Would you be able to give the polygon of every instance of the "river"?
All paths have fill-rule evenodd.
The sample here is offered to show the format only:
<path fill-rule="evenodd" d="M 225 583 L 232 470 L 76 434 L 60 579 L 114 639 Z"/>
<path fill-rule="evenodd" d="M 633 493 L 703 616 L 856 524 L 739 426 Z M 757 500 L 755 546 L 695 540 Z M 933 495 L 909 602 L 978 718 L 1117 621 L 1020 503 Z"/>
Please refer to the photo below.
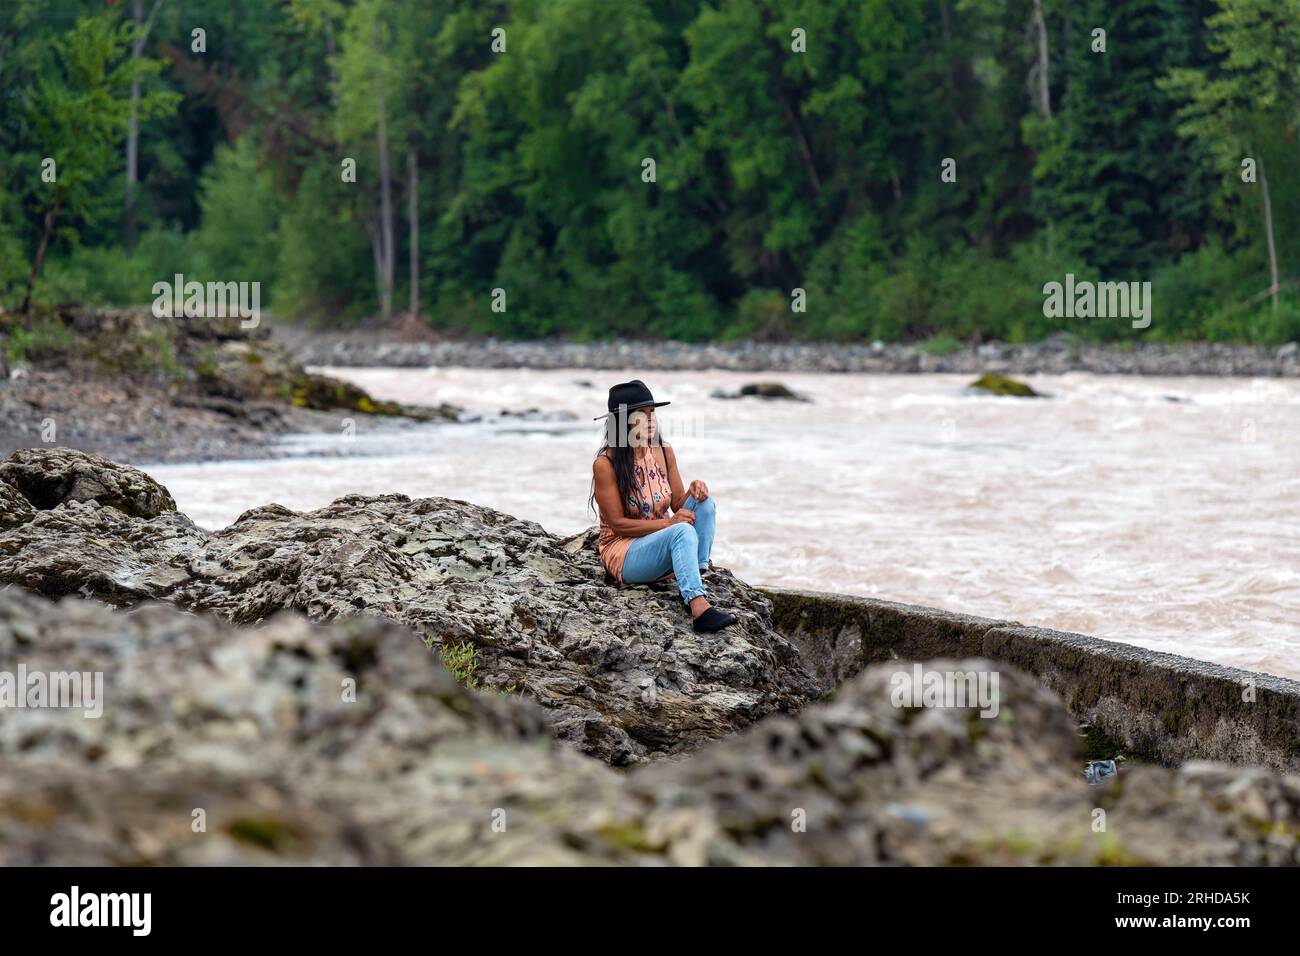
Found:
<path fill-rule="evenodd" d="M 1156 378 L 1078 374 L 1028 377 L 1045 400 L 1009 399 L 969 394 L 964 376 L 635 371 L 322 368 L 381 397 L 409 402 L 452 402 L 485 415 L 476 424 L 404 426 L 341 421 L 338 434 L 286 438 L 281 460 L 145 467 L 175 495 L 179 507 L 204 527 L 222 527 L 247 508 L 274 501 L 297 510 L 317 508 L 346 493 L 458 497 L 536 521 L 554 533 L 570 533 L 595 523 L 586 503 L 607 389 L 612 382 L 642 377 L 667 405 L 659 410 L 661 432 L 676 449 L 684 480 L 705 479 L 719 509 L 714 560 L 752 583 L 852 593 L 1070 630 L 1244 668 L 1300 678 L 1300 386 L 1296 379 Z M 778 380 L 812 400 L 804 402 L 712 398 L 755 380 Z M 573 418 L 523 421 L 496 413 L 533 408 Z"/>

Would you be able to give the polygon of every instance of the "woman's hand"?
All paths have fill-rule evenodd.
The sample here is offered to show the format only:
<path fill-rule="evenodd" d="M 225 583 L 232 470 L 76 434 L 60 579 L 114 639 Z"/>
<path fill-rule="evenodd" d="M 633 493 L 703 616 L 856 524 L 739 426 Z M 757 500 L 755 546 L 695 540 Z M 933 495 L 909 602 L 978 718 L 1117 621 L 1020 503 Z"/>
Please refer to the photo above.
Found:
<path fill-rule="evenodd" d="M 692 481 L 687 490 L 688 495 L 694 496 L 696 502 L 702 502 L 708 498 L 708 490 L 704 481 L 697 479 Z"/>
<path fill-rule="evenodd" d="M 668 520 L 669 527 L 673 524 L 682 523 L 695 524 L 696 514 L 692 509 L 678 509 Z"/>

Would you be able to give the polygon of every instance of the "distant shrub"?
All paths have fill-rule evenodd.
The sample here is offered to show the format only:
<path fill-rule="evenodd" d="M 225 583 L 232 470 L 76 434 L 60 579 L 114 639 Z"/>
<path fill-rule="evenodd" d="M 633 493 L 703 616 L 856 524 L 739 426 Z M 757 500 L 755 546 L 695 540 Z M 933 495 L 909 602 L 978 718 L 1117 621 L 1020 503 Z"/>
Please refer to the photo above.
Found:
<path fill-rule="evenodd" d="M 946 335 L 938 335 L 919 343 L 918 349 L 925 354 L 935 356 L 941 356 L 953 354 L 962 350 L 964 346 L 958 339 Z"/>
<path fill-rule="evenodd" d="M 69 351 L 76 343 L 76 335 L 56 318 L 45 318 L 27 325 L 13 328 L 4 344 L 5 357 L 13 365 L 23 365 L 59 357 Z"/>
<path fill-rule="evenodd" d="M 1214 337 L 1224 340 L 1246 341 L 1250 339 L 1247 315 L 1239 306 L 1267 283 L 1266 263 L 1252 250 L 1231 252 L 1220 241 L 1212 238 L 1206 245 L 1159 270 L 1152 277 L 1152 327 L 1144 333 L 1157 340 L 1173 340 Z"/>
<path fill-rule="evenodd" d="M 729 340 L 742 339 L 751 339 L 759 341 L 772 341 L 794 337 L 796 325 L 803 314 L 792 312 L 790 297 L 777 290 L 757 289 L 750 291 L 739 303 L 735 320 L 725 329 L 724 338 Z"/>
<path fill-rule="evenodd" d="M 170 282 L 177 272 L 194 277 L 196 262 L 187 237 L 176 231 L 156 229 L 143 234 L 135 248 L 129 251 L 123 246 L 79 247 L 66 256 L 48 261 L 34 289 L 34 302 L 50 305 L 72 303 L 108 306 L 130 306 L 151 304 L 154 298 L 153 285 L 160 281 Z"/>
<path fill-rule="evenodd" d="M 342 324 L 377 311 L 373 259 L 367 236 L 352 226 L 342 201 L 348 188 L 333 171 L 313 170 L 304 175 L 295 197 L 289 201 L 280 222 L 275 269 L 277 278 L 274 296 L 277 314 L 309 318 L 326 317 L 335 324 Z"/>
<path fill-rule="evenodd" d="M 280 239 L 279 228 L 284 202 L 275 189 L 270 173 L 259 168 L 255 136 L 245 136 L 233 146 L 220 146 L 200 180 L 202 225 L 192 236 L 193 246 L 202 263 L 205 275 L 196 277 L 203 281 L 260 281 L 263 286 L 263 304 L 268 303 L 275 281 Z M 330 243 L 337 241 L 337 236 L 329 235 Z M 319 243 L 321 234 L 313 238 Z"/>

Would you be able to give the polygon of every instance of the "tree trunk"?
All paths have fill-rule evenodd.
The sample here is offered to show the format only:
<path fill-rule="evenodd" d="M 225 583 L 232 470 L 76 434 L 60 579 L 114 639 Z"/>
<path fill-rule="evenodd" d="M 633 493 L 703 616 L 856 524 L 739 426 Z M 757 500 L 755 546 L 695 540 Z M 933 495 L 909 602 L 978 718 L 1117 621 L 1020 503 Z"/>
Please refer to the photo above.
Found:
<path fill-rule="evenodd" d="M 819 195 L 821 191 L 820 181 L 808 140 L 796 110 L 792 107 L 783 85 L 784 79 L 779 71 L 774 75 L 769 74 L 769 83 L 771 94 L 781 105 L 784 117 L 791 130 L 806 175 L 814 195 Z M 765 29 L 771 26 L 773 19 L 771 11 L 764 5 L 759 4 L 760 17 Z"/>
<path fill-rule="evenodd" d="M 124 203 L 124 220 L 128 246 L 133 246 L 136 238 L 136 226 L 134 212 L 135 193 L 138 180 L 138 142 L 139 138 L 138 105 L 141 93 L 141 85 L 138 79 L 132 82 L 130 90 L 130 100 L 126 148 L 126 179 Z M 131 58 L 134 62 L 142 56 L 154 20 L 163 0 L 156 0 L 147 20 L 144 19 L 143 0 L 133 0 L 132 15 L 134 26 L 142 29 L 132 44 Z"/>
<path fill-rule="evenodd" d="M 372 209 L 368 217 L 366 225 L 372 248 L 372 254 L 374 263 L 376 287 L 379 292 L 381 303 L 383 298 L 384 280 L 384 257 L 382 231 L 377 213 Z"/>
<path fill-rule="evenodd" d="M 1263 203 L 1270 272 L 1270 291 L 1273 311 L 1277 312 L 1278 304 L 1279 280 L 1270 194 L 1262 156 L 1261 155 L 1258 165 Z"/>
<path fill-rule="evenodd" d="M 126 240 L 128 248 L 134 247 L 136 240 L 136 227 L 134 210 L 135 192 L 138 179 L 138 135 L 139 127 L 137 115 L 137 106 L 140 96 L 140 81 L 132 81 L 130 96 L 130 110 L 126 148 L 126 179 L 124 209 Z"/>
<path fill-rule="evenodd" d="M 1033 0 L 1033 23 L 1038 42 L 1038 56 L 1036 70 L 1037 89 L 1040 115 L 1047 119 L 1051 119 L 1049 58 L 1048 34 L 1042 7 L 1042 0 Z"/>
<path fill-rule="evenodd" d="M 413 318 L 418 318 L 420 309 L 419 294 L 420 273 L 419 266 L 418 169 L 415 151 L 412 147 L 408 153 L 408 207 L 409 241 L 410 297 L 409 311 Z"/>
<path fill-rule="evenodd" d="M 783 92 L 778 94 L 785 118 L 793 133 L 803 166 L 814 194 L 819 196 L 821 189 L 821 185 L 812 154 L 805 133 L 797 115 Z"/>
<path fill-rule="evenodd" d="M 1072 9 L 1070 4 L 1066 4 L 1060 9 L 1061 27 L 1060 33 L 1061 41 L 1061 49 L 1070 50 L 1073 37 L 1073 24 Z M 1070 94 L 1071 86 L 1070 72 L 1068 68 L 1063 70 L 1061 79 L 1062 85 L 1061 95 L 1058 102 L 1068 102 Z"/>
<path fill-rule="evenodd" d="M 19 311 L 26 316 L 29 312 L 34 285 L 43 263 L 62 199 L 60 197 L 46 214 L 42 236 L 38 246 L 33 265 L 27 281 L 25 295 Z"/>
<path fill-rule="evenodd" d="M 377 132 L 381 189 L 379 244 L 381 260 L 381 313 L 385 319 L 391 318 L 394 270 L 394 256 L 393 251 L 394 231 L 391 172 L 390 168 L 383 95 L 381 90 L 378 99 L 378 121 Z"/>
<path fill-rule="evenodd" d="M 229 13 L 227 29 L 227 37 L 232 38 L 238 36 L 236 28 L 238 0 L 227 0 Z M 234 44 L 229 41 L 222 43 L 221 76 L 227 80 L 230 76 L 230 50 Z"/>
<path fill-rule="evenodd" d="M 383 268 L 381 291 L 381 313 L 385 320 L 391 318 L 395 268 L 394 253 L 394 219 L 392 199 L 392 178 L 389 157 L 383 75 L 381 70 L 376 76 L 377 108 L 377 139 L 381 195 L 381 213 L 380 234 Z M 379 50 L 379 27 L 376 23 L 375 42 Z"/>
<path fill-rule="evenodd" d="M 138 134 L 139 126 L 137 113 L 140 96 L 140 82 L 137 78 L 131 83 L 129 113 L 126 146 L 126 179 L 124 201 L 124 223 L 128 247 L 133 246 L 135 242 L 134 206 L 135 190 L 138 177 Z M 143 21 L 143 0 L 133 0 L 133 21 L 137 28 L 141 26 Z M 138 37 L 132 48 L 132 61 L 139 57 L 140 43 Z"/>

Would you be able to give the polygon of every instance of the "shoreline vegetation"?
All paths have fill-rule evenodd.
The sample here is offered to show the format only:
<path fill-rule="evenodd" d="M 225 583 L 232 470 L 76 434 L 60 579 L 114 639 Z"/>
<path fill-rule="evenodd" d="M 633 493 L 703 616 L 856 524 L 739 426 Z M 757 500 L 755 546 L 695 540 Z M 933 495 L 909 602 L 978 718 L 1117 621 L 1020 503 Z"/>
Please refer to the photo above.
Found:
<path fill-rule="evenodd" d="M 849 0 L 715 3 L 583 0 L 498 6 L 472 0 L 254 4 L 232 19 L 227 0 L 155 3 L 148 18 L 129 4 L 59 0 L 60 16 L 45 16 L 46 0 L 11 0 L 0 15 L 0 136 L 0 306 L 15 308 L 74 301 L 95 305 L 137 302 L 177 275 L 257 293 L 260 304 L 286 318 L 326 317 L 338 328 L 408 310 L 433 328 L 522 338 L 654 334 L 679 341 L 1033 342 L 1064 330 L 1119 343 L 1193 341 L 1280 346 L 1300 338 L 1300 179 L 1294 172 L 1300 37 L 1293 6 L 1250 0 L 1104 0 L 866 5 Z M 1143 290 L 1124 312 L 1047 291 L 1080 287 Z"/>

